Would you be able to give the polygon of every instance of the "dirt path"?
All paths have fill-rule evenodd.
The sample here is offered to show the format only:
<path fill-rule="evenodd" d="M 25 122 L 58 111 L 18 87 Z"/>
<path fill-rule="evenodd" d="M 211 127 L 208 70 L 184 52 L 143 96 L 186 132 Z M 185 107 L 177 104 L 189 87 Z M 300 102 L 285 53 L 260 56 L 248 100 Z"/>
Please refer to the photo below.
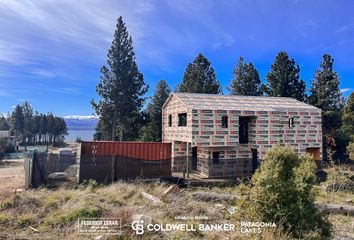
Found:
<path fill-rule="evenodd" d="M 14 190 L 18 188 L 23 189 L 24 189 L 24 173 L 23 160 L 21 159 L 18 159 L 14 160 L 6 160 L 5 164 L 0 166 L 0 200 L 1 200 L 13 194 Z"/>

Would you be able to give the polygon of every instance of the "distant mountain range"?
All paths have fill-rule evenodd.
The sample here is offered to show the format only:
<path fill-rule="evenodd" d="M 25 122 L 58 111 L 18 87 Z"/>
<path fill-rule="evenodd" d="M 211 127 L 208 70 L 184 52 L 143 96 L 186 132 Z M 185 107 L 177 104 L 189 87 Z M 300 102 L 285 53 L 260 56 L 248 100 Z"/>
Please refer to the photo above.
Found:
<path fill-rule="evenodd" d="M 97 125 L 98 119 L 98 117 L 94 116 L 86 116 L 72 115 L 68 115 L 70 116 L 65 116 L 63 117 L 66 123 L 69 130 L 94 130 L 96 125 Z"/>

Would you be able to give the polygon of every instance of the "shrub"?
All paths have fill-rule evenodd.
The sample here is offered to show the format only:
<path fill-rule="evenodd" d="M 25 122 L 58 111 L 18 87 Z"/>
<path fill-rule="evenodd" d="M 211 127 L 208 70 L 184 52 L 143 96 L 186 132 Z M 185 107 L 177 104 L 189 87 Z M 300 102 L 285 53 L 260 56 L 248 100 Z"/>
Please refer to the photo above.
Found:
<path fill-rule="evenodd" d="M 62 219 L 62 223 L 70 223 L 79 219 L 80 218 L 96 218 L 101 216 L 102 211 L 103 210 L 97 207 L 93 207 L 89 206 L 91 207 L 87 207 L 75 210 L 63 216 L 62 215 L 61 221 Z"/>
<path fill-rule="evenodd" d="M 57 207 L 59 203 L 58 199 L 55 196 L 51 195 L 49 196 L 45 199 L 45 200 L 43 204 L 46 209 L 53 209 L 57 208 Z"/>
<path fill-rule="evenodd" d="M 8 142 L 5 147 L 5 153 L 11 153 L 15 152 L 15 148 L 14 144 L 13 144 L 9 142 Z"/>
<path fill-rule="evenodd" d="M 0 139 L 0 160 L 2 160 L 3 159 L 5 154 L 8 153 L 10 153 L 15 152 L 15 148 L 13 144 L 4 139 Z"/>
<path fill-rule="evenodd" d="M 2 213 L 0 213 L 0 225 L 4 225 L 11 222 L 11 217 L 9 215 Z"/>
<path fill-rule="evenodd" d="M 86 207 L 71 210 L 69 211 L 60 211 L 58 210 L 49 216 L 44 222 L 47 225 L 61 225 L 70 224 L 75 221 L 81 218 L 96 218 L 101 217 L 102 213 L 102 209 L 98 207 L 92 206 L 84 206 Z"/>
<path fill-rule="evenodd" d="M 299 157 L 290 146 L 282 147 L 278 145 L 268 151 L 264 158 L 260 167 L 253 176 L 252 181 L 255 187 L 251 197 L 253 215 L 260 220 L 265 222 L 274 221 L 285 233 L 289 233 L 297 238 L 301 238 L 307 235 L 311 235 L 315 232 L 319 233 L 323 239 L 331 238 L 331 226 L 326 218 L 320 212 L 316 207 L 314 200 L 315 198 L 313 189 L 316 179 L 315 172 L 316 166 L 313 160 L 309 156 L 303 157 Z"/>
<path fill-rule="evenodd" d="M 354 160 L 354 142 L 350 143 L 347 147 L 347 151 L 349 155 L 349 159 Z"/>
<path fill-rule="evenodd" d="M 3 202 L 0 202 L 0 210 L 5 210 L 12 207 L 14 204 L 12 199 L 8 198 L 1 201 Z"/>
<path fill-rule="evenodd" d="M 6 151 L 6 147 L 7 141 L 6 143 L 5 139 L 0 139 L 0 161 L 2 160 Z"/>
<path fill-rule="evenodd" d="M 20 216 L 19 216 L 17 220 L 17 223 L 22 227 L 30 225 L 34 222 L 34 218 L 32 214 L 25 214 Z"/>

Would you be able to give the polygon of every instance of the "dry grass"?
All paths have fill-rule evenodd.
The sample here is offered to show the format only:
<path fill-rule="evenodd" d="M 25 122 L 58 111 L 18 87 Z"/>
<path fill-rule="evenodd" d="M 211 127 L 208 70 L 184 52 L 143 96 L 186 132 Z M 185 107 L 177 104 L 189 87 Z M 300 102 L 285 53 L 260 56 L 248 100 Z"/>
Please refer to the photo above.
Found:
<path fill-rule="evenodd" d="M 107 218 L 117 218 L 122 219 L 122 229 L 124 237 L 111 237 L 107 239 L 139 239 L 131 229 L 130 225 L 135 216 L 140 215 L 149 217 L 153 223 L 180 223 L 184 220 L 176 220 L 175 216 L 206 216 L 209 220 L 188 220 L 183 223 L 235 223 L 247 219 L 242 209 L 238 209 L 235 214 L 229 212 L 228 208 L 237 206 L 235 201 L 223 202 L 225 209 L 221 210 L 216 207 L 214 202 L 204 202 L 193 199 L 190 193 L 196 191 L 210 191 L 237 195 L 239 200 L 246 199 L 249 188 L 242 185 L 236 187 L 216 188 L 198 188 L 182 189 L 177 193 L 165 195 L 163 193 L 168 187 L 158 184 L 151 184 L 118 182 L 112 185 L 102 186 L 93 183 L 86 185 L 81 185 L 74 188 L 60 188 L 55 190 L 43 189 L 22 192 L 5 200 L 1 203 L 0 222 L 0 239 L 12 236 L 19 238 L 40 239 L 52 238 L 52 236 L 63 239 L 93 239 L 94 235 L 78 235 L 76 226 L 78 218 L 100 217 Z M 264 229 L 261 234 L 242 234 L 238 232 L 190 232 L 176 231 L 160 233 L 144 233 L 144 239 L 280 239 L 292 239 L 278 229 Z M 346 236 L 345 231 L 353 225 L 353 217 L 333 215 L 329 217 L 335 227 L 337 235 Z M 349 199 L 354 199 L 354 194 L 349 192 L 338 192 L 335 198 L 336 203 L 345 203 Z M 142 190 L 161 199 L 164 203 L 158 207 L 141 196 Z M 324 192 L 320 186 L 316 189 L 319 194 L 317 201 L 326 202 L 330 193 Z M 32 231 L 29 226 L 36 228 L 39 232 Z"/>

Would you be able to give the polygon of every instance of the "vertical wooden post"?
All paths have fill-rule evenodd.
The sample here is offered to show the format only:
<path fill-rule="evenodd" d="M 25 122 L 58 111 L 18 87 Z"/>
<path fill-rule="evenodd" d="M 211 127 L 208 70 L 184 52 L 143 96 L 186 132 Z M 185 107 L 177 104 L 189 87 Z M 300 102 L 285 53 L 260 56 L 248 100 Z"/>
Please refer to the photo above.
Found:
<path fill-rule="evenodd" d="M 116 160 L 115 155 L 112 156 L 111 172 L 111 176 L 112 184 L 115 180 L 115 172 L 116 162 L 115 164 Z"/>
<path fill-rule="evenodd" d="M 174 151 L 175 145 L 175 141 L 172 141 L 171 152 L 171 157 L 170 155 L 171 159 L 171 167 L 174 171 L 176 170 L 175 167 L 175 155 Z"/>
<path fill-rule="evenodd" d="M 76 168 L 77 170 L 76 175 L 76 179 L 79 184 L 80 181 L 80 176 L 81 160 L 81 149 L 82 143 L 78 143 L 76 153 Z"/>
<path fill-rule="evenodd" d="M 190 163 L 189 158 L 189 144 L 187 141 L 186 145 L 187 143 L 187 169 L 186 170 L 187 178 L 189 178 L 189 161 Z"/>

